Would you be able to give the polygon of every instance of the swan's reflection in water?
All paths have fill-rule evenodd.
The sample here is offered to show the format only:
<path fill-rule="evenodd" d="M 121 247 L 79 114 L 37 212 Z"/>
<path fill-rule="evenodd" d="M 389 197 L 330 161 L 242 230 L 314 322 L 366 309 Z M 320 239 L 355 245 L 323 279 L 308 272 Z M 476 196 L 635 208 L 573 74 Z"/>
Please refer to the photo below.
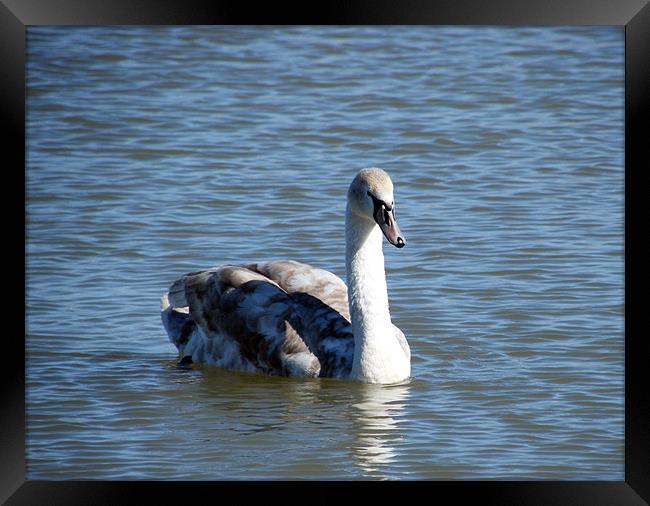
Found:
<path fill-rule="evenodd" d="M 358 391 L 358 399 L 352 406 L 352 412 L 355 438 L 352 447 L 355 460 L 364 471 L 372 473 L 380 471 L 382 466 L 392 463 L 397 456 L 394 446 L 402 437 L 400 426 L 400 415 L 404 410 L 409 393 L 409 385 L 405 383 L 396 385 L 361 385 Z"/>
<path fill-rule="evenodd" d="M 401 445 L 405 436 L 404 415 L 410 411 L 409 398 L 418 389 L 412 384 L 388 385 L 369 385 L 352 381 L 325 379 L 308 380 L 235 373 L 206 367 L 198 391 L 193 390 L 192 405 L 197 407 L 192 412 L 192 421 L 202 427 L 208 425 L 199 420 L 209 419 L 214 431 L 197 433 L 195 437 L 214 442 L 215 451 L 241 461 L 242 465 L 255 466 L 255 476 L 285 479 L 320 477 L 339 479 L 390 478 L 395 477 L 395 467 L 404 457 Z M 225 473 L 223 469 L 214 472 Z M 185 430 L 192 431 L 191 425 Z"/>

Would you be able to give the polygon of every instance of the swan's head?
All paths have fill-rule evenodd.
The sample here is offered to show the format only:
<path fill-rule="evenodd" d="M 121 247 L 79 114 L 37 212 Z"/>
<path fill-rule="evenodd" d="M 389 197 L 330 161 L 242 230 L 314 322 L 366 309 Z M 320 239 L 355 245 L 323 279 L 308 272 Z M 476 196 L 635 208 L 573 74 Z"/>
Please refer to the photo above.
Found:
<path fill-rule="evenodd" d="M 376 222 L 389 242 L 399 248 L 406 246 L 406 241 L 397 224 L 395 213 L 395 204 L 393 190 L 393 184 L 389 176 L 384 170 L 377 168 L 368 168 L 360 171 L 353 180 L 348 191 L 348 205 L 350 210 L 359 217 Z"/>

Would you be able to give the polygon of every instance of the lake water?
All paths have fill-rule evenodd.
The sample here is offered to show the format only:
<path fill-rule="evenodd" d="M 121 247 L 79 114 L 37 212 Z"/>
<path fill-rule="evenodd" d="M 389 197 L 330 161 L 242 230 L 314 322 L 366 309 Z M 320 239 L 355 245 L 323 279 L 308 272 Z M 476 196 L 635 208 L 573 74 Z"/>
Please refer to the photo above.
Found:
<path fill-rule="evenodd" d="M 511 479 L 623 480 L 624 474 L 624 38 L 623 27 L 33 27 L 27 29 L 27 440 L 27 479 Z M 381 166 L 394 178 L 400 226 L 409 241 L 405 249 L 384 246 L 392 319 L 405 333 L 412 349 L 412 379 L 397 386 L 365 385 L 347 381 L 289 379 L 223 371 L 210 367 L 176 368 L 177 354 L 160 323 L 159 297 L 179 274 L 221 264 L 291 258 L 323 267 L 344 278 L 344 216 L 346 188 L 359 168 Z"/>

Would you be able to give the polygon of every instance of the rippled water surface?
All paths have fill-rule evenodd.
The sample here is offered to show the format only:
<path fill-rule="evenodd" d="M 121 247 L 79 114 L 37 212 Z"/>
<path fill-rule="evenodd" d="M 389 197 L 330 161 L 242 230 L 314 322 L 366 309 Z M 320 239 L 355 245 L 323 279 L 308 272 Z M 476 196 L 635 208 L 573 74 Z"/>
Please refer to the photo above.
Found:
<path fill-rule="evenodd" d="M 27 474 L 29 479 L 368 479 L 623 479 L 624 410 L 623 355 L 623 171 L 624 39 L 621 27 L 28 27 L 27 266 Z M 227 372 L 208 367 L 181 370 L 159 319 L 159 297 L 173 279 L 186 272 L 225 263 L 292 258 L 327 268 L 344 278 L 344 215 L 346 187 L 360 167 L 383 166 L 395 181 L 399 223 L 409 242 L 405 249 L 385 248 L 392 319 L 408 336 L 413 356 L 412 379 L 404 385 L 376 386 L 331 380 L 298 380 Z"/>

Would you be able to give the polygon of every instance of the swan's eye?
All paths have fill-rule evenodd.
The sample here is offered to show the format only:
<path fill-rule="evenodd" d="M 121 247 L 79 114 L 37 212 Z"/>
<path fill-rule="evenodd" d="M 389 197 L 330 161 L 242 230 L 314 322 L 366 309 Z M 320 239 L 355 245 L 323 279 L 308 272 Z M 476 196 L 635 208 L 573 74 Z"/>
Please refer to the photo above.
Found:
<path fill-rule="evenodd" d="M 374 210 L 373 215 L 377 216 L 381 210 L 381 216 L 388 227 L 390 224 L 390 214 L 393 210 L 393 204 L 390 205 L 374 196 L 370 191 L 367 191 L 367 195 L 370 196 L 373 202 Z"/>
<path fill-rule="evenodd" d="M 386 208 L 384 205 L 383 211 L 384 217 L 384 221 L 386 225 L 390 225 L 390 213 Z"/>
<path fill-rule="evenodd" d="M 380 208 L 383 204 L 384 203 L 369 191 L 367 191 L 367 194 L 371 199 L 376 212 L 379 206 Z"/>

